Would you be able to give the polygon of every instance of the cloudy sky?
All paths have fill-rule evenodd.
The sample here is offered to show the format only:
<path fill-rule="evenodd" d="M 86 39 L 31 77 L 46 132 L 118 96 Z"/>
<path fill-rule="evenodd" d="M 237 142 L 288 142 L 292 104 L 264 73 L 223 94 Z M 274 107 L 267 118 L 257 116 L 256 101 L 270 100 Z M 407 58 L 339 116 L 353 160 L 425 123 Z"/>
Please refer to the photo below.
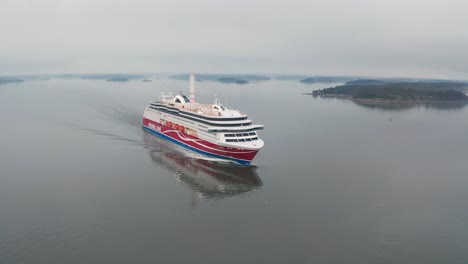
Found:
<path fill-rule="evenodd" d="M 151 0 L 0 0 L 0 74 L 13 74 L 91 72 L 180 72 L 243 73 L 285 73 L 335 75 L 407 76 L 468 79 L 468 1 L 446 0 L 323 0 L 296 1 L 198 0 L 187 1 L 181 0 L 162 1 Z"/>

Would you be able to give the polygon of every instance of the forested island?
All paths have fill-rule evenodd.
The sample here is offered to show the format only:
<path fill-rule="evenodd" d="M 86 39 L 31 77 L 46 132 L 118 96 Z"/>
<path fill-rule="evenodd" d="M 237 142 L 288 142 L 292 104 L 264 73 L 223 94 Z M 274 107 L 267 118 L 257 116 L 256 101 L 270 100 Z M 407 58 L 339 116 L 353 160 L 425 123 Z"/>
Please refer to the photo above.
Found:
<path fill-rule="evenodd" d="M 117 77 L 113 78 L 107 79 L 107 81 L 114 82 L 125 82 L 129 81 L 129 79 L 125 77 Z"/>
<path fill-rule="evenodd" d="M 355 100 L 368 101 L 422 102 L 437 101 L 468 101 L 468 97 L 464 92 L 468 88 L 468 83 L 451 81 L 417 82 L 393 82 L 378 80 L 355 80 L 347 82 L 343 85 L 317 90 L 307 94 L 323 97 L 338 97 Z"/>
<path fill-rule="evenodd" d="M 249 74 L 196 74 L 197 81 L 216 81 L 224 83 L 232 83 L 243 84 L 251 82 L 262 81 L 266 81 L 271 79 L 265 76 Z M 172 75 L 168 77 L 179 80 L 189 80 L 189 74 L 179 74 L 177 75 Z"/>
<path fill-rule="evenodd" d="M 240 79 L 233 77 L 222 77 L 216 80 L 223 83 L 232 83 L 241 84 L 245 84 L 250 83 L 246 80 Z"/>
<path fill-rule="evenodd" d="M 25 80 L 16 77 L 8 76 L 0 76 L 0 84 L 9 83 L 18 82 L 22 82 Z"/>
<path fill-rule="evenodd" d="M 300 80 L 301 83 L 309 84 L 320 83 L 337 83 L 349 81 L 359 79 L 355 77 L 341 76 L 312 76 L 314 77 L 310 77 Z"/>
<path fill-rule="evenodd" d="M 115 74 L 83 74 L 69 75 L 72 77 L 77 77 L 82 79 L 97 80 L 118 81 L 124 81 L 133 80 L 147 78 L 147 76 L 146 75 L 138 74 L 125 74 L 117 73 Z"/>

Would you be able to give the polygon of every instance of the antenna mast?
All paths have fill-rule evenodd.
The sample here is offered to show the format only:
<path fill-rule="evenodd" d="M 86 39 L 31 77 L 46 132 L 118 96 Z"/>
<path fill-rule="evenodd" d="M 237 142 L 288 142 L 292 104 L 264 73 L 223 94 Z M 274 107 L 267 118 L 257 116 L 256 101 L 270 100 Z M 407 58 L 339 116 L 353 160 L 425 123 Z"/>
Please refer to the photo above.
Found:
<path fill-rule="evenodd" d="M 193 103 L 195 103 L 195 77 L 192 73 L 190 76 L 190 101 Z"/>

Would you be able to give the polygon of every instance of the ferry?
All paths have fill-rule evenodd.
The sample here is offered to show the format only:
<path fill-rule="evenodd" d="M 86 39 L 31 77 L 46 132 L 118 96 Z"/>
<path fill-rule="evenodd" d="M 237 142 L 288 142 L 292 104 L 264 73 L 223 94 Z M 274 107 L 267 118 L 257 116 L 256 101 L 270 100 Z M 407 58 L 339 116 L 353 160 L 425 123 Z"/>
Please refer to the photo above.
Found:
<path fill-rule="evenodd" d="M 174 96 L 172 93 L 162 93 L 158 101 L 152 102 L 146 107 L 143 116 L 143 128 L 151 133 L 166 139 L 193 151 L 228 162 L 243 165 L 249 165 L 260 150 L 264 145 L 264 141 L 259 138 L 257 131 L 265 129 L 263 125 L 253 124 L 248 115 L 237 110 L 226 108 L 216 100 L 213 104 L 203 104 L 195 102 L 195 79 L 194 75 L 190 75 L 190 98 L 181 93 Z"/>

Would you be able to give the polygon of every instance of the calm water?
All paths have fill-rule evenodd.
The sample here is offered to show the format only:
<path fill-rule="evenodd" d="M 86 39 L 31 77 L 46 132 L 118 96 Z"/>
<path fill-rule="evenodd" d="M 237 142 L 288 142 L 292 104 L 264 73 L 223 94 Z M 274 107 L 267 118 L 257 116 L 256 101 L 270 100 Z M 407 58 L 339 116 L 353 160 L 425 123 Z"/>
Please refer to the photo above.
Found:
<path fill-rule="evenodd" d="M 335 99 L 317 99 L 299 94 L 332 85 L 306 85 L 289 81 L 272 81 L 243 85 L 230 85 L 211 82 L 197 82 L 197 99 L 208 103 L 217 95 L 225 105 L 241 109 L 267 128 L 259 134 L 267 144 L 255 160 L 256 167 L 226 167 L 202 160 L 195 154 L 183 150 L 144 132 L 140 126 L 142 113 L 148 102 L 157 98 L 161 91 L 188 91 L 188 82 L 161 79 L 148 83 L 133 81 L 124 83 L 84 80 L 60 80 L 36 81 L 0 85 L 0 263 L 391 263 L 468 263 L 468 106 L 436 104 L 425 106 L 393 106 L 373 107 Z"/>

